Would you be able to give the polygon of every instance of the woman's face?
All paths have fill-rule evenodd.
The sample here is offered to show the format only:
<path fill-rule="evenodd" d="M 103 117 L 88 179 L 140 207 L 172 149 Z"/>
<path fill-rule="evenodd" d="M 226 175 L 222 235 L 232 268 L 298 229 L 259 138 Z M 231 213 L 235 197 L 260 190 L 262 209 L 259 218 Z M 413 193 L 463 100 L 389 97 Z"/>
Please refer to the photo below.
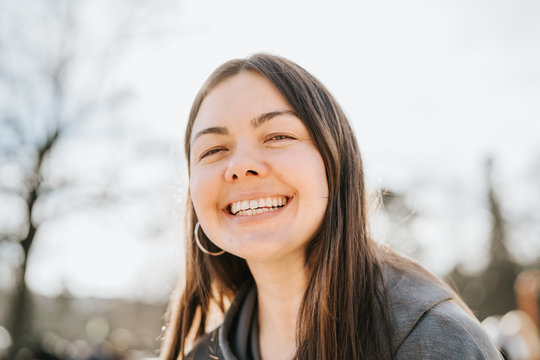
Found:
<path fill-rule="evenodd" d="M 323 160 L 303 122 L 295 115 L 293 109 L 274 86 L 265 78 L 256 72 L 244 71 L 221 82 L 211 90 L 202 103 L 194 123 L 191 139 L 190 170 L 190 188 L 192 201 L 202 229 L 212 242 L 224 250 L 247 260 L 268 261 L 283 259 L 289 256 L 304 256 L 305 247 L 320 227 L 328 202 L 328 188 Z"/>

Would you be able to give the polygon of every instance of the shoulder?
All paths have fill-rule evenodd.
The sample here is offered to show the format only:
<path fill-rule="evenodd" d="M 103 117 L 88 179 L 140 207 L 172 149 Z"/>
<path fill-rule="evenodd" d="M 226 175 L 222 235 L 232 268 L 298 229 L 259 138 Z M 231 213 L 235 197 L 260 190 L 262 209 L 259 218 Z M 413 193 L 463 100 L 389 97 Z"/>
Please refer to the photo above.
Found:
<path fill-rule="evenodd" d="M 404 259 L 403 263 L 396 266 L 387 264 L 383 265 L 383 276 L 385 288 L 385 298 L 390 314 L 392 351 L 398 359 L 420 358 L 425 359 L 438 359 L 442 358 L 459 359 L 499 359 L 498 351 L 492 341 L 480 326 L 479 322 L 457 304 L 458 300 L 457 295 L 445 284 L 415 262 L 408 263 L 409 259 Z"/>
<path fill-rule="evenodd" d="M 490 338 L 482 329 L 477 321 L 469 316 L 456 304 L 451 301 L 443 301 L 426 311 L 398 347 L 396 353 L 396 359 L 408 359 L 412 358 L 433 359 L 501 359 L 498 351 Z"/>

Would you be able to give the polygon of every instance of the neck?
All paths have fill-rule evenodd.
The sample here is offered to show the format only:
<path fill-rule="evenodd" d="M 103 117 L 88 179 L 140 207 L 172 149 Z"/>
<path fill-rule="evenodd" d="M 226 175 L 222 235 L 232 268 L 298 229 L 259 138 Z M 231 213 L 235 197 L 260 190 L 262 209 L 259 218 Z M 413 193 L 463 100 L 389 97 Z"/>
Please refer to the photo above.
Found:
<path fill-rule="evenodd" d="M 258 298 L 259 340 L 262 359 L 290 359 L 296 351 L 296 323 L 300 306 L 307 284 L 307 273 L 303 261 L 297 261 L 293 264 L 248 263 L 257 286 Z"/>

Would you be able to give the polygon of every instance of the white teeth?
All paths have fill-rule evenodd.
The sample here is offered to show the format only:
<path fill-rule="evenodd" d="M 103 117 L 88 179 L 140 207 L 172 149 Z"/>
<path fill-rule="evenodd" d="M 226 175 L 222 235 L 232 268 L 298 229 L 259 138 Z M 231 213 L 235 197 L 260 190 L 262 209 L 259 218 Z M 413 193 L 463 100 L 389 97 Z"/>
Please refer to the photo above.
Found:
<path fill-rule="evenodd" d="M 276 210 L 280 209 L 276 207 L 268 208 L 264 207 L 266 208 L 259 208 L 255 210 L 250 209 L 246 210 L 241 210 L 235 215 L 239 216 L 243 216 L 256 215 L 266 212 L 278 211 Z"/>
<path fill-rule="evenodd" d="M 278 209 L 287 203 L 287 197 L 268 197 L 266 198 L 261 198 L 257 199 L 245 200 L 235 202 L 230 204 L 230 212 L 234 215 L 256 215 L 265 212 L 270 211 L 274 211 Z"/>

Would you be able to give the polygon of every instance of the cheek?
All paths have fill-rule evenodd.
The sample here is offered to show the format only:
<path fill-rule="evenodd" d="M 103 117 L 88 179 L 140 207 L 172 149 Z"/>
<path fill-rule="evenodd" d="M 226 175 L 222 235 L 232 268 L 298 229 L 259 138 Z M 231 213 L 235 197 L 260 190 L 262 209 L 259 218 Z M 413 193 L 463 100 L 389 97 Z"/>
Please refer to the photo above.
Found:
<path fill-rule="evenodd" d="M 196 170 L 191 172 L 190 181 L 190 195 L 196 212 L 199 219 L 210 213 L 209 208 L 216 206 L 218 195 L 218 186 L 215 175 L 209 174 L 206 172 Z"/>
<path fill-rule="evenodd" d="M 298 149 L 292 154 L 286 154 L 273 162 L 279 165 L 274 168 L 279 174 L 280 178 L 285 179 L 299 191 L 302 197 L 303 201 L 309 202 L 309 206 L 313 206 L 314 211 L 326 210 L 327 200 L 329 192 L 325 168 L 323 160 L 318 151 L 310 147 Z"/>
<path fill-rule="evenodd" d="M 317 185 L 318 187 L 324 195 L 324 196 L 328 197 L 328 184 L 326 176 L 326 171 L 325 167 L 324 162 L 321 156 L 317 153 L 313 160 L 313 169 L 314 175 L 317 180 Z"/>
<path fill-rule="evenodd" d="M 305 180 L 304 196 L 306 199 L 308 210 L 313 215 L 313 220 L 320 224 L 326 210 L 328 202 L 328 194 L 329 192 L 324 163 L 318 151 L 312 151 L 307 154 L 304 169 L 304 182 Z"/>
<path fill-rule="evenodd" d="M 310 186 L 315 193 L 321 195 L 328 195 L 328 188 L 325 168 L 323 160 L 317 150 L 309 149 L 303 153 L 296 156 L 297 159 L 302 159 L 301 164 L 296 160 L 296 163 L 291 165 L 296 167 L 297 169 L 301 169 L 300 172 L 302 178 L 305 182 L 306 186 Z"/>
<path fill-rule="evenodd" d="M 312 191 L 319 196 L 315 200 L 314 208 L 323 216 L 326 211 L 327 206 L 328 202 L 328 193 L 329 195 L 328 185 L 324 163 L 322 159 L 318 153 L 317 158 L 313 163 L 312 174 L 314 178 L 312 184 L 313 188 Z"/>

